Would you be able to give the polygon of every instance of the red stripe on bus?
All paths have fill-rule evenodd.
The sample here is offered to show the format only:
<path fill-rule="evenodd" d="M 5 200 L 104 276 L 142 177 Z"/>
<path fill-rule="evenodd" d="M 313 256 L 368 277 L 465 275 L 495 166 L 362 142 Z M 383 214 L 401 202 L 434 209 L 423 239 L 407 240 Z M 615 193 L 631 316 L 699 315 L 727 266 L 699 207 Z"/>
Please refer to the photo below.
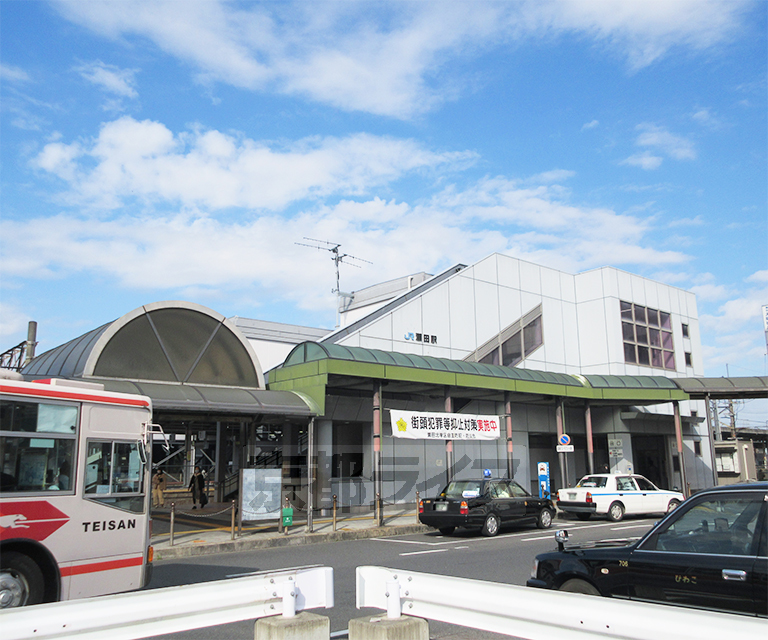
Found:
<path fill-rule="evenodd" d="M 61 568 L 60 572 L 62 577 L 92 573 L 130 567 L 137 566 L 141 566 L 144 562 L 143 556 L 119 560 L 100 562 Z"/>
<path fill-rule="evenodd" d="M 132 406 L 149 407 L 149 403 L 145 400 L 141 399 L 123 398 L 116 398 L 107 396 L 89 395 L 43 388 L 44 389 L 32 389 L 25 387 L 18 387 L 2 384 L 0 387 L 0 392 L 55 398 L 97 402 Z"/>

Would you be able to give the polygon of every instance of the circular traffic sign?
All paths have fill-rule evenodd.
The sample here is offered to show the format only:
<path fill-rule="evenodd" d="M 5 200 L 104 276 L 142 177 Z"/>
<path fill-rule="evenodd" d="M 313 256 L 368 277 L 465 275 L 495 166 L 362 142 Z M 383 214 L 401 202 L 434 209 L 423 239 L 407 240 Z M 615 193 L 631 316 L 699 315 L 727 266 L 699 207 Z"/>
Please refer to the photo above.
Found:
<path fill-rule="evenodd" d="M 570 444 L 571 440 L 569 435 L 568 435 L 564 433 L 559 436 L 559 437 L 558 441 L 560 445 L 566 445 Z"/>

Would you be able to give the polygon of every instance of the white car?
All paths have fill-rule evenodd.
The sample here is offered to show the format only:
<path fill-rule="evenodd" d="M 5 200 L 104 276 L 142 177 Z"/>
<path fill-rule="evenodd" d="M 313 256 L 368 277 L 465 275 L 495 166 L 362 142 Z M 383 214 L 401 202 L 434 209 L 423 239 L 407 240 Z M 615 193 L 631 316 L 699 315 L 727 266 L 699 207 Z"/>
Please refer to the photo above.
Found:
<path fill-rule="evenodd" d="M 666 513 L 677 507 L 685 498 L 681 492 L 660 489 L 641 475 L 618 474 L 592 474 L 583 477 L 575 487 L 557 490 L 557 508 L 566 513 L 575 513 L 579 519 L 588 520 L 592 514 L 605 515 L 612 521 L 620 521 L 625 515 Z"/>

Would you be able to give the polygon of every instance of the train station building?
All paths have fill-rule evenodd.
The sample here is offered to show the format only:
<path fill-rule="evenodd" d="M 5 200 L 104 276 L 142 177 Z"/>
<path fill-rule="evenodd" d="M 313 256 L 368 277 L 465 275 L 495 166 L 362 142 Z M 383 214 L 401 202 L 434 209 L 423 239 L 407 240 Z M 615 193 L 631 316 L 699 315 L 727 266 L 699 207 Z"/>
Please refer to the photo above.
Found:
<path fill-rule="evenodd" d="M 337 330 L 288 325 L 270 320 L 229 318 L 190 302 L 151 303 L 33 359 L 22 371 L 26 378 L 62 377 L 102 382 L 108 390 L 140 392 L 152 398 L 156 421 L 172 440 L 171 452 L 156 447 L 154 459 L 183 483 L 195 463 L 207 468 L 221 499 L 235 491 L 239 468 L 282 468 L 282 490 L 296 506 L 328 509 L 335 494 L 343 507 L 369 509 L 377 493 L 387 503 L 413 503 L 417 496 L 438 492 L 448 477 L 478 477 L 488 468 L 494 476 L 511 477 L 538 494 L 538 463 L 549 463 L 553 488 L 572 484 L 587 471 L 638 472 L 662 487 L 695 491 L 715 483 L 715 453 L 706 399 L 766 397 L 767 378 L 704 379 L 696 299 L 692 293 L 609 267 L 572 275 L 496 253 L 471 266 L 456 265 L 438 275 L 416 274 L 369 287 L 344 298 Z M 557 452 L 566 439 L 574 451 Z"/>

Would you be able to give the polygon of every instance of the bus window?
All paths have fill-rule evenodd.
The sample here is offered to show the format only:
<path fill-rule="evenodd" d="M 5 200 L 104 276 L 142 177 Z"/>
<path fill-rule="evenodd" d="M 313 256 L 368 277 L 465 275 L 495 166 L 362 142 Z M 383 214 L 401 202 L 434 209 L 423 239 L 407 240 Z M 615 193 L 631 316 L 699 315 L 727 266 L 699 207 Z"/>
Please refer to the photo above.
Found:
<path fill-rule="evenodd" d="M 143 484 L 145 465 L 142 461 L 139 451 L 140 443 L 134 442 L 128 443 L 120 442 L 88 441 L 86 459 L 86 476 L 85 489 L 86 497 L 120 508 L 141 513 L 144 509 L 144 488 Z"/>
<path fill-rule="evenodd" d="M 78 407 L 73 405 L 53 404 L 2 400 L 0 404 L 0 459 L 1 468 L 0 493 L 33 493 L 53 490 L 71 492 L 74 488 L 72 475 L 78 420 Z"/>

